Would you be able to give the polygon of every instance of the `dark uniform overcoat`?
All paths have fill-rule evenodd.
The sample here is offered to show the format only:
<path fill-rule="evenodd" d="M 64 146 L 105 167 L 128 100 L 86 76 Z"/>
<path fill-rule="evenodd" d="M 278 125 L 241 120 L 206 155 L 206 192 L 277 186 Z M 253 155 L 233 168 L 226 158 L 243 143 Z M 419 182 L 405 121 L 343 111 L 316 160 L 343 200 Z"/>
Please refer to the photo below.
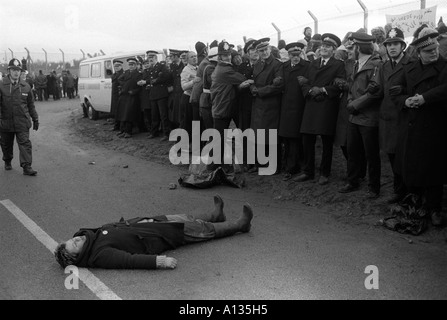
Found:
<path fill-rule="evenodd" d="M 341 89 L 333 83 L 336 78 L 345 78 L 345 70 L 343 62 L 332 57 L 327 62 L 325 66 L 321 67 L 321 58 L 315 60 L 310 63 L 308 70 L 305 76 L 310 82 L 302 86 L 302 90 L 303 94 L 306 98 L 306 103 L 301 126 L 301 133 L 320 135 L 335 135 L 335 129 L 337 120 Z M 327 93 L 322 101 L 315 101 L 309 94 L 309 90 L 315 86 L 320 88 L 323 87 L 326 89 Z"/>

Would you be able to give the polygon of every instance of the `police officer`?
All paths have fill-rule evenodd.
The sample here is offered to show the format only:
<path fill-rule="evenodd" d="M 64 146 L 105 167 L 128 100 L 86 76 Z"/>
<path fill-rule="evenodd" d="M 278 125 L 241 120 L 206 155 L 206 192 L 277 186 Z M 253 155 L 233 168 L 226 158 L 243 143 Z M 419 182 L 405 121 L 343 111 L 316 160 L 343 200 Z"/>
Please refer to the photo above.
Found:
<path fill-rule="evenodd" d="M 34 176 L 38 173 L 31 168 L 32 160 L 32 146 L 29 137 L 29 130 L 32 126 L 37 132 L 39 126 L 38 115 L 35 109 L 33 96 L 31 88 L 27 82 L 20 79 L 21 72 L 23 71 L 21 63 L 18 59 L 13 59 L 9 62 L 8 69 L 8 74 L 0 84 L 0 128 L 1 146 L 3 154 L 3 159 L 5 163 L 5 170 L 12 170 L 11 162 L 13 158 L 13 146 L 14 140 L 16 137 L 20 155 L 20 164 L 23 169 L 23 175 Z"/>
<path fill-rule="evenodd" d="M 143 80 L 145 85 L 149 85 L 150 89 L 149 96 L 151 111 L 152 122 L 150 139 L 157 136 L 159 127 L 161 122 L 163 136 L 160 141 L 165 141 L 169 140 L 170 126 L 168 118 L 168 85 L 170 81 L 170 75 L 166 65 L 158 62 L 157 56 L 158 52 L 157 51 L 149 50 L 147 54 L 150 65 L 149 70 L 150 79 L 147 81 Z"/>

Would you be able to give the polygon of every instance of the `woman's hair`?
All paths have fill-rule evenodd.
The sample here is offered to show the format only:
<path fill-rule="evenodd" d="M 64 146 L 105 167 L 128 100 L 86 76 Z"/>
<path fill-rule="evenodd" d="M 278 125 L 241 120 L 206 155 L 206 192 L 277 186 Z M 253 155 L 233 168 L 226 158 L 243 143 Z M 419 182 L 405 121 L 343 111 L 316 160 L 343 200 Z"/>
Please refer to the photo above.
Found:
<path fill-rule="evenodd" d="M 54 252 L 55 257 L 57 261 L 61 266 L 62 268 L 66 268 L 68 265 L 72 265 L 74 264 L 76 260 L 76 256 L 70 253 L 66 250 L 66 244 L 64 243 L 60 243 L 56 248 Z"/>

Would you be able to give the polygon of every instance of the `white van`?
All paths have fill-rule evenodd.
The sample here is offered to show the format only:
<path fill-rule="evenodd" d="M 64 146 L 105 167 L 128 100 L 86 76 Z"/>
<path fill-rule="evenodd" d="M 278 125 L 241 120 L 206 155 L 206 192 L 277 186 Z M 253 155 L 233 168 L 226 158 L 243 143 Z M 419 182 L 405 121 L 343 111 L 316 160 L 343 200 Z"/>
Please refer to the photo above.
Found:
<path fill-rule="evenodd" d="M 131 57 L 140 57 L 145 60 L 146 56 L 146 51 L 135 51 L 133 52 L 119 53 L 94 57 L 81 61 L 79 69 L 78 91 L 81 98 L 81 105 L 83 109 L 88 115 L 89 118 L 93 120 L 97 120 L 100 112 L 105 113 L 110 113 L 111 109 L 111 91 L 112 87 L 111 78 L 114 72 L 113 61 L 116 59 L 123 61 L 123 69 L 126 70 L 128 69 L 127 59 Z M 158 57 L 158 61 L 165 61 L 165 55 L 163 50 L 156 50 L 159 52 Z"/>

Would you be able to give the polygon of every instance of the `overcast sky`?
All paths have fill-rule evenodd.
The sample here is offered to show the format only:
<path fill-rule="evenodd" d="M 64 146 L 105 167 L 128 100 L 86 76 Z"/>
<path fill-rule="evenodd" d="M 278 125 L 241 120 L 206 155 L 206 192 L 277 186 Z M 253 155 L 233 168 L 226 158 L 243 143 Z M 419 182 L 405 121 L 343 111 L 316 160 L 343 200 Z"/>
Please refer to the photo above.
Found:
<path fill-rule="evenodd" d="M 98 52 L 101 48 L 106 54 L 119 51 L 159 49 L 163 48 L 186 49 L 194 49 L 194 45 L 198 40 L 208 44 L 215 39 L 220 40 L 224 39 L 236 45 L 243 44 L 243 37 L 252 38 L 271 37 L 273 44 L 277 45 L 277 37 L 272 22 L 282 30 L 282 38 L 288 42 L 301 39 L 304 26 L 311 26 L 314 30 L 314 24 L 308 9 L 320 19 L 318 33 L 332 32 L 343 38 L 346 33 L 363 27 L 363 12 L 357 0 L 258 0 L 254 1 L 242 0 L 192 0 L 188 1 L 174 0 L 128 0 L 124 1 L 108 0 L 24 0 L 18 1 L 0 0 L 0 57 L 10 54 L 8 48 L 16 52 L 23 52 L 25 46 L 32 52 L 42 52 L 42 47 L 51 53 L 59 53 L 59 47 L 67 54 L 81 54 L 80 49 L 90 53 Z M 362 0 L 369 9 L 368 29 L 385 25 L 385 14 L 399 14 L 420 8 L 420 0 Z M 426 0 L 426 7 L 438 5 L 437 18 L 443 16 L 447 22 L 447 0 Z"/>

